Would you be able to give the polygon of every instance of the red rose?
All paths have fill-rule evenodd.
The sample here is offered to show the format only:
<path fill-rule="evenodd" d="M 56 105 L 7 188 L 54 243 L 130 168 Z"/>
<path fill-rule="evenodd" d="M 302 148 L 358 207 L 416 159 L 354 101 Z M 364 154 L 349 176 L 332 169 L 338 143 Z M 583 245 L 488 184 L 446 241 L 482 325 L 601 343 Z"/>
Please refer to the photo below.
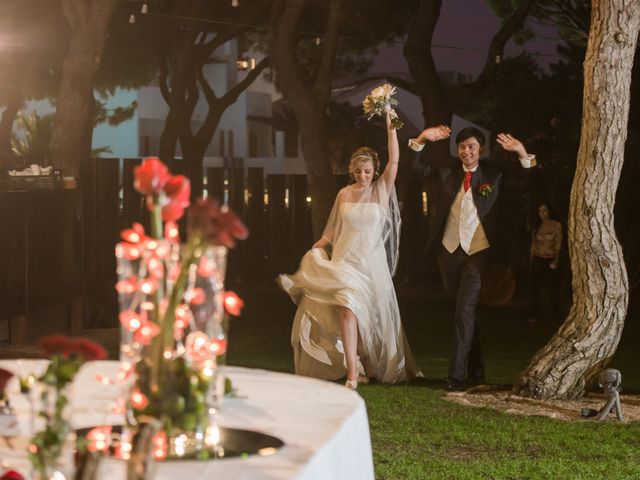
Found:
<path fill-rule="evenodd" d="M 235 292 L 231 291 L 226 291 L 224 294 L 224 298 L 223 302 L 225 311 L 229 314 L 238 317 L 241 313 L 241 312 L 244 307 L 244 302 Z"/>
<path fill-rule="evenodd" d="M 90 340 L 82 338 L 77 338 L 79 339 L 75 339 L 75 344 L 76 352 L 79 356 L 83 357 L 85 361 L 101 360 L 107 358 L 107 353 L 105 349 L 100 345 Z"/>
<path fill-rule="evenodd" d="M 143 195 L 152 195 L 157 196 L 162 190 L 171 177 L 171 176 L 166 166 L 161 160 L 156 157 L 148 157 L 143 160 L 142 165 L 134 168 L 134 188 Z"/>
<path fill-rule="evenodd" d="M 57 334 L 43 337 L 39 342 L 40 347 L 47 356 L 60 355 L 67 357 L 73 355 L 81 357 L 87 361 L 102 359 L 107 358 L 107 352 L 102 346 L 90 340 L 81 338 L 76 339 Z"/>
<path fill-rule="evenodd" d="M 9 381 L 14 375 L 13 373 L 7 370 L 0 368 L 0 393 L 4 391 Z"/>
<path fill-rule="evenodd" d="M 188 179 L 182 175 L 172 176 L 163 189 L 169 200 L 167 204 L 162 207 L 162 219 L 166 222 L 174 222 L 180 219 L 184 215 L 184 210 L 190 205 L 190 183 Z"/>
<path fill-rule="evenodd" d="M 18 472 L 14 470 L 7 470 L 0 478 L 0 480 L 24 480 L 24 477 Z"/>

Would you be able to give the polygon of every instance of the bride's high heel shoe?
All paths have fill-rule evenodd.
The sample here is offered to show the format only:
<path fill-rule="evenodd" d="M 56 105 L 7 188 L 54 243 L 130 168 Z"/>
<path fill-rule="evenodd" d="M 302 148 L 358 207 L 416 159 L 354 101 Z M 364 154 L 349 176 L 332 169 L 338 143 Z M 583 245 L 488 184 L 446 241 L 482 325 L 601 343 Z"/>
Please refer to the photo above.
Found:
<path fill-rule="evenodd" d="M 349 380 L 347 379 L 345 383 L 345 386 L 350 389 L 355 391 L 356 389 L 357 391 L 358 381 L 359 380 Z"/>

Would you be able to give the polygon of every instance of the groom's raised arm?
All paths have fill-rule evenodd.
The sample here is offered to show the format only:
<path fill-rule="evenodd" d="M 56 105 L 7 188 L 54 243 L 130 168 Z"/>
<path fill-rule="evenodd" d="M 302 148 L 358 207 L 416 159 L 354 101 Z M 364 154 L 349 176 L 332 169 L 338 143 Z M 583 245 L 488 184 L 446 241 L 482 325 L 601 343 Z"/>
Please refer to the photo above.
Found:
<path fill-rule="evenodd" d="M 424 130 L 416 137 L 409 140 L 407 157 L 410 170 L 416 173 L 424 175 L 428 175 L 431 170 L 431 165 L 426 164 L 423 160 L 423 151 L 427 142 L 433 142 L 445 139 L 449 137 L 451 131 L 449 127 L 444 125 L 440 125 L 436 127 L 431 127 Z"/>

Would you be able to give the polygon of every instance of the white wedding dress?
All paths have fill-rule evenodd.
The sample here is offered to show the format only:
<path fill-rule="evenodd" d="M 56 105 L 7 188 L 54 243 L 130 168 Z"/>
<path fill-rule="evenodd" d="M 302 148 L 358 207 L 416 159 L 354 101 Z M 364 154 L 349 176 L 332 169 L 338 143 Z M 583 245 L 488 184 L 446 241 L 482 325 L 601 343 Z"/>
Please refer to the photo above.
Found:
<path fill-rule="evenodd" d="M 399 310 L 385 247 L 383 230 L 388 216 L 389 195 L 385 195 L 384 185 L 377 185 L 368 197 L 354 198 L 353 191 L 346 187 L 339 193 L 325 234 L 332 244 L 331 259 L 325 249 L 315 248 L 306 253 L 302 259 L 299 270 L 293 275 L 280 275 L 280 284 L 298 306 L 293 325 L 291 341 L 294 352 L 295 370 L 297 374 L 335 381 L 346 376 L 346 366 L 340 334 L 339 306 L 349 308 L 355 315 L 366 358 L 360 360 L 366 375 L 384 383 L 405 381 L 421 374 L 415 362 L 401 324 Z"/>

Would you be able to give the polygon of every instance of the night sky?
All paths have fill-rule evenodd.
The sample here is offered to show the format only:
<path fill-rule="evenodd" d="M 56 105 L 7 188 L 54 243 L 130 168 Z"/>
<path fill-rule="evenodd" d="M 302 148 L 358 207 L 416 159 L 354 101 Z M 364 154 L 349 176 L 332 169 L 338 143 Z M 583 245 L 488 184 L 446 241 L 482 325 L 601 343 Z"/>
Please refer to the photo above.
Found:
<path fill-rule="evenodd" d="M 441 71 L 457 71 L 477 75 L 482 68 L 491 39 L 500 26 L 500 20 L 483 0 L 444 0 L 439 21 L 434 36 L 434 46 L 433 50 L 437 68 Z M 530 25 L 537 32 L 537 38 L 520 47 L 510 40 L 505 49 L 505 56 L 517 54 L 524 50 L 532 53 L 545 54 L 537 57 L 540 65 L 544 68 L 559 60 L 555 55 L 559 37 L 556 28 L 539 25 L 530 21 Z M 396 72 L 407 71 L 407 66 L 402 55 L 402 44 L 397 44 L 390 47 L 383 47 L 373 67 L 373 71 Z"/>

